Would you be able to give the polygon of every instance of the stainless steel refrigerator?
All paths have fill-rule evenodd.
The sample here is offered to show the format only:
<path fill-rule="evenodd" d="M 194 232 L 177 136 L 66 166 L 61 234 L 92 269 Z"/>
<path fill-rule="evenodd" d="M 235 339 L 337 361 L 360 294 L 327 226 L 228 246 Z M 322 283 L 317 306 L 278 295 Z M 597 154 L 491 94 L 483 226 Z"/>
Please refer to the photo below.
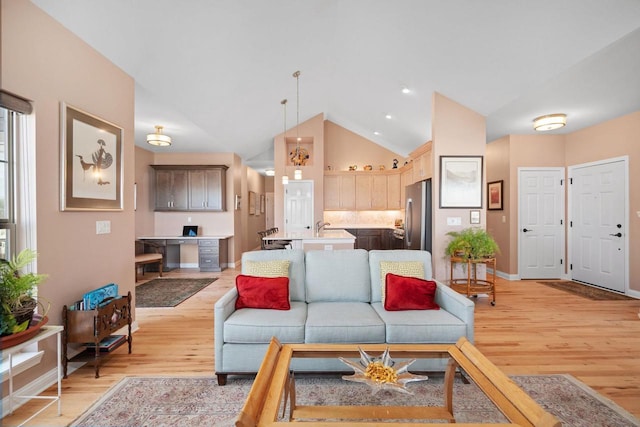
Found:
<path fill-rule="evenodd" d="M 404 240 L 406 249 L 421 250 L 432 251 L 432 208 L 431 179 L 406 186 L 405 193 L 405 233 Z"/>

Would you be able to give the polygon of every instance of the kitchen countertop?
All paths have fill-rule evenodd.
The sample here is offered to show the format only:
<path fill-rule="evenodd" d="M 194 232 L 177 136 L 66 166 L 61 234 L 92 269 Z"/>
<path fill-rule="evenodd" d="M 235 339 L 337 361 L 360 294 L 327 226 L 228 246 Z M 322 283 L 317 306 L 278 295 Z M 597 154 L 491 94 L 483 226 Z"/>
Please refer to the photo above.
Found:
<path fill-rule="evenodd" d="M 346 224 L 344 225 L 340 224 L 336 224 L 338 225 L 326 227 L 326 230 L 343 229 L 392 229 L 397 228 L 393 225 L 388 225 L 388 226 L 377 224 Z"/>
<path fill-rule="evenodd" d="M 354 241 L 356 236 L 354 236 L 343 229 L 326 229 L 317 234 L 311 230 L 296 232 L 286 232 L 280 231 L 274 234 L 264 237 L 263 240 L 291 240 L 314 241 L 321 241 L 325 242 L 329 240 L 336 241 Z"/>
<path fill-rule="evenodd" d="M 175 240 L 173 239 L 182 240 L 187 240 L 210 239 L 220 239 L 218 240 L 227 239 L 233 237 L 233 235 L 208 235 L 186 236 L 170 236 L 163 235 L 159 236 L 149 236 L 137 237 L 138 240 L 152 240 L 156 239 L 161 240 Z"/>

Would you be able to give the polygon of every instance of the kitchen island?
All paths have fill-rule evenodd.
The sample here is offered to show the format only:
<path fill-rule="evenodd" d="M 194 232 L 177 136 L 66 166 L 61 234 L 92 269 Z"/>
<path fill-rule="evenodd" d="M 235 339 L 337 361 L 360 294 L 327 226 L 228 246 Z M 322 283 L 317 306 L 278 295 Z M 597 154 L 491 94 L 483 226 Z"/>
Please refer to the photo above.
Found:
<path fill-rule="evenodd" d="M 305 252 L 311 250 L 324 250 L 347 249 L 353 249 L 356 237 L 345 230 L 337 229 L 323 230 L 318 233 L 310 230 L 295 232 L 285 232 L 281 231 L 262 238 L 267 241 L 277 240 L 290 240 L 292 248 L 297 249 L 303 249 Z"/>

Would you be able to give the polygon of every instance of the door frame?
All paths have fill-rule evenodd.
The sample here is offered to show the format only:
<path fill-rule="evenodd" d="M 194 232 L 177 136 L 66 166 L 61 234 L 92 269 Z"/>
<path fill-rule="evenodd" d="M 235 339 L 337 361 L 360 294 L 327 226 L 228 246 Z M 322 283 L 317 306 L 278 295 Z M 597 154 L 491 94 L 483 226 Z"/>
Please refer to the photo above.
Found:
<path fill-rule="evenodd" d="M 523 227 L 521 221 L 522 216 L 520 187 L 521 181 L 521 172 L 544 171 L 548 171 L 561 172 L 562 179 L 566 185 L 567 167 L 559 166 L 561 167 L 517 167 L 517 189 L 518 193 L 517 220 L 517 228 L 516 232 L 517 237 L 518 257 L 518 280 L 529 280 L 521 278 L 521 266 L 523 254 L 522 247 L 522 240 L 520 237 L 520 231 Z M 567 212 L 566 210 L 567 186 L 563 184 L 564 190 L 560 196 L 560 211 L 563 223 L 563 231 L 560 237 L 560 249 L 559 253 L 563 255 L 562 258 L 565 262 L 561 271 L 561 279 L 566 279 L 568 275 L 568 271 L 567 262 L 568 258 L 567 247 Z"/>
<path fill-rule="evenodd" d="M 574 170 L 580 168 L 603 165 L 608 163 L 623 162 L 623 170 L 625 185 L 624 201 L 623 228 L 625 230 L 624 237 L 625 256 L 624 263 L 624 295 L 630 295 L 629 282 L 629 203 L 629 155 L 622 156 L 573 165 L 567 167 L 568 174 L 567 176 L 569 180 L 572 178 Z M 568 279 L 571 280 L 572 276 L 569 266 L 573 258 L 573 250 L 572 243 L 573 239 L 572 232 L 572 226 L 567 227 L 567 267 Z M 571 224 L 573 216 L 572 194 L 573 188 L 569 184 L 567 192 L 567 211 L 568 223 Z"/>

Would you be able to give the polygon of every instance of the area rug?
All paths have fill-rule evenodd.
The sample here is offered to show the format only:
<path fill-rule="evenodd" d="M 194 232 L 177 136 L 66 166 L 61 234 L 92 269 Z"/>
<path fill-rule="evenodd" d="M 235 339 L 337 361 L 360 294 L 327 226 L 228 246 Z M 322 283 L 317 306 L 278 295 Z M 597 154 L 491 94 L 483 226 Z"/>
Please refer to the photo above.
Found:
<path fill-rule="evenodd" d="M 172 307 L 176 306 L 207 286 L 217 280 L 217 278 L 204 278 L 190 279 L 184 278 L 180 279 L 176 278 L 158 278 L 135 287 L 136 297 L 136 308 L 161 307 Z"/>
<path fill-rule="evenodd" d="M 539 281 L 538 283 L 557 289 L 593 300 L 632 300 L 633 298 L 610 291 L 571 281 Z"/>
<path fill-rule="evenodd" d="M 70 426 L 80 427 L 193 426 L 233 426 L 249 392 L 253 379 L 244 377 L 231 377 L 226 386 L 218 386 L 216 378 L 212 377 L 127 377 L 120 381 Z M 565 427 L 611 427 L 640 426 L 640 422 L 629 413 L 569 375 L 536 375 L 532 376 L 513 376 L 513 380 L 545 409 L 560 419 Z M 321 376 L 301 375 L 296 378 L 297 403 L 304 405 L 346 405 L 366 402 L 373 405 L 418 405 L 442 406 L 442 375 L 432 376 L 428 381 L 409 383 L 407 387 L 413 392 L 413 397 L 393 391 L 382 391 L 372 396 L 366 385 L 347 382 L 341 379 L 339 375 L 325 375 Z M 455 421 L 471 423 L 489 422 L 506 423 L 506 419 L 474 384 L 465 384 L 457 378 L 454 388 L 453 402 Z"/>

